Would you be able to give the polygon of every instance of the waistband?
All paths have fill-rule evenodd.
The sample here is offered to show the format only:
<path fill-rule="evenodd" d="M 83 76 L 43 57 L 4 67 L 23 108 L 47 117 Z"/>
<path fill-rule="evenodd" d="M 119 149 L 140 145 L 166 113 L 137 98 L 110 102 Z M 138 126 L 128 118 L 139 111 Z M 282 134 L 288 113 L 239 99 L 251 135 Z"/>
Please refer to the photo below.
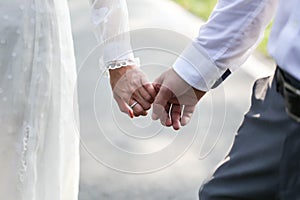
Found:
<path fill-rule="evenodd" d="M 275 73 L 280 73 L 283 78 L 285 82 L 291 85 L 297 89 L 300 89 L 300 81 L 293 77 L 292 75 L 285 71 L 280 68 L 280 66 L 277 66 L 277 67 L 276 71 L 280 71 Z"/>
<path fill-rule="evenodd" d="M 277 91 L 282 95 L 285 101 L 285 105 L 287 113 L 295 120 L 300 123 L 300 81 L 299 81 L 291 75 L 283 70 L 279 67 L 278 68 L 277 66 L 275 75 L 276 81 Z"/>

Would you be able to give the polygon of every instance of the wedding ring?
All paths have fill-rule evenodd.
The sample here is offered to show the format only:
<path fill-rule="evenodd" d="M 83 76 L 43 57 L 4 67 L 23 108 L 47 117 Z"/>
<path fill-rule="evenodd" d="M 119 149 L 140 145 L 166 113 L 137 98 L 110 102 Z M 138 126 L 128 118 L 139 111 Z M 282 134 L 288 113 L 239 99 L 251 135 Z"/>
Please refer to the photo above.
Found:
<path fill-rule="evenodd" d="M 136 100 L 132 105 L 129 106 L 133 109 L 138 103 Z"/>

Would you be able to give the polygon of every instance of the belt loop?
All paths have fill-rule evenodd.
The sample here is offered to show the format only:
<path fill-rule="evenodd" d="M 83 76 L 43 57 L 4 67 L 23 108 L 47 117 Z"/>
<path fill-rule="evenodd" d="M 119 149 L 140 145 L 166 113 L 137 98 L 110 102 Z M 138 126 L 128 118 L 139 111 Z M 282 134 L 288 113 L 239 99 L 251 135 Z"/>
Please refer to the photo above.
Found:
<path fill-rule="evenodd" d="M 283 81 L 283 77 L 281 73 L 280 67 L 277 66 L 275 72 L 276 87 L 276 91 L 282 95 L 283 95 L 283 84 L 284 86 Z"/>
<path fill-rule="evenodd" d="M 300 81 L 298 81 L 293 77 L 287 73 L 282 70 L 281 70 L 279 66 L 278 65 L 275 72 L 276 88 L 277 92 L 281 94 L 285 101 L 285 106 L 287 114 L 292 118 L 299 123 L 300 123 L 300 91 L 299 89 Z"/>

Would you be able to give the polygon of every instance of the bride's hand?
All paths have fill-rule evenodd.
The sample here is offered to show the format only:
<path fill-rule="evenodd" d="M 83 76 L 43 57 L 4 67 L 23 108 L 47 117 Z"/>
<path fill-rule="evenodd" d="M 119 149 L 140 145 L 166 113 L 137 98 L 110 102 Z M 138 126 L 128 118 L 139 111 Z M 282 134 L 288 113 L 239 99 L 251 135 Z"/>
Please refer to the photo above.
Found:
<path fill-rule="evenodd" d="M 138 68 L 134 66 L 127 66 L 116 69 L 109 70 L 110 76 L 110 83 L 113 91 L 113 95 L 121 111 L 127 114 L 132 118 L 135 116 L 143 116 L 147 115 L 147 110 L 149 110 L 156 96 L 156 92 L 153 86 L 147 79 L 146 75 Z M 132 108 L 129 106 L 132 105 Z"/>

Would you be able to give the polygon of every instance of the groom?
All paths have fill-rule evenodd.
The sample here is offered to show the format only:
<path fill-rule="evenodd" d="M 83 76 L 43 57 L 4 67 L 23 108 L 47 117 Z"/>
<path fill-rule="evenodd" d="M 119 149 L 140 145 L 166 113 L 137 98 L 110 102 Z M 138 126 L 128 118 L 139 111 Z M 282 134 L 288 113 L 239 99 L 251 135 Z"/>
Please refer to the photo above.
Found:
<path fill-rule="evenodd" d="M 269 43 L 269 52 L 278 65 L 274 76 L 261 79 L 256 82 L 253 89 L 252 104 L 237 134 L 231 151 L 215 172 L 211 179 L 202 187 L 199 193 L 200 200 L 251 199 L 300 199 L 300 172 L 299 167 L 300 147 L 300 42 L 300 17 L 298 9 L 300 5 L 299 0 L 291 0 L 288 5 L 284 0 L 279 0 L 280 6 L 273 27 Z M 171 69 L 162 74 L 153 84 L 157 94 L 153 104 L 152 119 L 161 121 L 164 126 L 171 126 L 176 130 L 188 123 L 195 109 L 197 102 L 202 98 L 204 94 L 223 80 L 235 69 L 244 63 L 254 49 L 276 10 L 278 1 L 274 0 L 257 0 L 247 1 L 243 0 L 225 1 L 220 0 L 217 5 L 209 20 L 200 30 L 198 37 L 182 54 L 177 60 Z"/>

